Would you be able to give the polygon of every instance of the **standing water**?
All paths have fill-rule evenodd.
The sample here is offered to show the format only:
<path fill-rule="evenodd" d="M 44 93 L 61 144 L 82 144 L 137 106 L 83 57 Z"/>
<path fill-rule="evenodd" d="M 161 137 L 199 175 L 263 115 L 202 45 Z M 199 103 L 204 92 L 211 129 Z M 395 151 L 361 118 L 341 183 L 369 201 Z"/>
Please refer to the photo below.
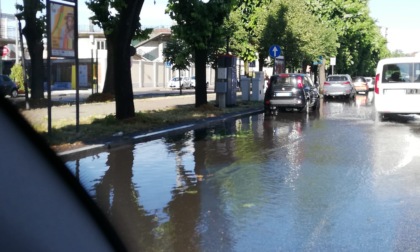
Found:
<path fill-rule="evenodd" d="M 261 114 L 225 122 L 219 126 L 191 131 L 157 140 L 123 147 L 80 159 L 66 161 L 67 165 L 110 219 L 130 251 L 361 251 L 417 250 L 420 246 L 420 189 L 418 164 L 406 159 L 411 157 L 405 152 L 420 147 L 420 135 L 413 133 L 407 125 L 384 124 L 380 126 L 353 111 L 346 116 L 346 112 L 335 113 L 341 106 L 323 108 L 324 114 L 286 113 L 268 118 Z M 389 143 L 389 135 L 404 135 L 405 148 Z"/>

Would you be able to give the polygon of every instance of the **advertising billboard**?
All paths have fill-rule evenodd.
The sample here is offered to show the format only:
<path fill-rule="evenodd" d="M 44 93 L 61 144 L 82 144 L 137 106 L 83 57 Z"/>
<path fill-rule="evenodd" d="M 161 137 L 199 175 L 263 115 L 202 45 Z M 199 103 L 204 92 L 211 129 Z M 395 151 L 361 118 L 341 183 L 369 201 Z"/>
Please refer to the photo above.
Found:
<path fill-rule="evenodd" d="M 51 2 L 50 5 L 50 25 L 51 29 L 50 33 L 51 43 L 51 56 L 56 57 L 75 57 L 75 7 L 58 3 Z"/>

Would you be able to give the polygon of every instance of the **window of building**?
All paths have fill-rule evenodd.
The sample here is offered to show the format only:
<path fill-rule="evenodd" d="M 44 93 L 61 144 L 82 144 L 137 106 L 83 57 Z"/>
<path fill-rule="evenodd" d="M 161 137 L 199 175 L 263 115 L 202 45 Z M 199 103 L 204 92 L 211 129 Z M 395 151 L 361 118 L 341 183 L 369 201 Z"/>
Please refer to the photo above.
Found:
<path fill-rule="evenodd" d="M 95 49 L 101 50 L 105 50 L 107 49 L 106 40 L 97 40 L 96 43 L 97 48 Z"/>

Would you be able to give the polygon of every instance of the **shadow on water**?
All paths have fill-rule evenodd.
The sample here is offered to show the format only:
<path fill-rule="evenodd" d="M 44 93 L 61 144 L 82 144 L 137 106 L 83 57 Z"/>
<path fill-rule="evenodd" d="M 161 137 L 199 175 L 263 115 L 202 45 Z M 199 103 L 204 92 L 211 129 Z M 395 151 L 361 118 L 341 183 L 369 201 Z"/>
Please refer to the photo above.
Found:
<path fill-rule="evenodd" d="M 119 234 L 128 234 L 121 236 L 124 242 L 130 251 L 142 251 L 152 246 L 153 238 L 153 234 L 151 231 L 157 227 L 157 224 L 153 217 L 146 212 L 139 204 L 140 195 L 135 190 L 135 186 L 132 180 L 133 176 L 134 146 L 132 145 L 127 147 L 116 149 L 109 153 L 107 161 L 108 169 L 102 177 L 98 180 L 94 186 L 96 202 L 104 212 L 108 215 L 111 222 Z"/>
<path fill-rule="evenodd" d="M 410 114 L 406 115 L 402 114 L 388 114 L 386 115 L 385 115 L 380 118 L 381 122 L 402 123 L 401 124 L 411 123 L 414 123 L 420 119 L 420 118 L 418 115 Z"/>
<path fill-rule="evenodd" d="M 235 139 L 242 134 L 242 130 L 249 133 L 248 125 L 252 119 L 244 118 L 239 120 L 228 120 L 214 127 L 195 130 L 165 137 L 159 140 L 116 148 L 93 156 L 67 162 L 68 166 L 89 192 L 113 224 L 130 251 L 200 251 L 204 250 L 215 251 L 222 251 L 231 250 L 231 239 L 228 233 L 229 223 L 223 211 L 220 192 L 217 187 L 210 186 L 207 182 L 219 169 L 228 166 L 238 160 L 234 153 L 236 149 Z M 156 195 L 152 187 L 169 189 L 162 195 Z M 167 201 L 164 195 L 170 195 Z"/>

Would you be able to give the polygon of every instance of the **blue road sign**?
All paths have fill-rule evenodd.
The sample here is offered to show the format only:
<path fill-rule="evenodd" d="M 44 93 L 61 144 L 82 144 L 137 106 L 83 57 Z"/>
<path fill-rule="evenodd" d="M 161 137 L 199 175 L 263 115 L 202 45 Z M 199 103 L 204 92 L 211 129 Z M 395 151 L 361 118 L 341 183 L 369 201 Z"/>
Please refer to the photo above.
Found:
<path fill-rule="evenodd" d="M 281 55 L 281 49 L 279 45 L 272 45 L 271 47 L 270 45 L 269 51 L 269 55 L 273 58 L 275 58 Z"/>

